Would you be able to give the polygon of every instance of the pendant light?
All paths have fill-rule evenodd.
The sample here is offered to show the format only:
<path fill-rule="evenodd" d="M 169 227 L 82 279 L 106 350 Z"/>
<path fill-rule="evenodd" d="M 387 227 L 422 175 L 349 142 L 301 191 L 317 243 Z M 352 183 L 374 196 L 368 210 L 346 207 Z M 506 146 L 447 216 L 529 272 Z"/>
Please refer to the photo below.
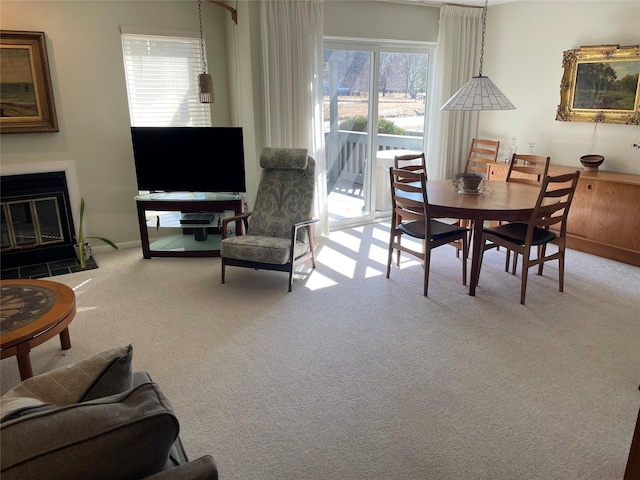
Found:
<path fill-rule="evenodd" d="M 478 76 L 474 76 L 457 91 L 441 108 L 441 110 L 464 111 L 493 110 L 512 110 L 516 108 L 488 77 L 482 75 L 483 58 L 485 38 L 486 23 L 486 19 L 488 7 L 488 0 L 485 0 L 482 19 L 482 38 L 479 71 Z"/>
<path fill-rule="evenodd" d="M 207 69 L 205 57 L 204 43 L 202 21 L 201 0 L 198 0 L 199 25 L 200 31 L 201 49 L 203 69 L 203 73 L 198 76 L 199 96 L 201 103 L 214 103 L 214 98 L 213 83 L 211 75 L 207 73 Z"/>

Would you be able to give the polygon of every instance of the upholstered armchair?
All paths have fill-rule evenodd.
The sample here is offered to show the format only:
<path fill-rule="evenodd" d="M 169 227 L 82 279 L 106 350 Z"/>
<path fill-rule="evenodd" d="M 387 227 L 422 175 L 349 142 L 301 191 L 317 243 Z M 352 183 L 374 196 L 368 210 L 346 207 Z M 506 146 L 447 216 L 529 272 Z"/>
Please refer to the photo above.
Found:
<path fill-rule="evenodd" d="M 225 284 L 225 270 L 227 266 L 233 266 L 289 272 L 288 292 L 292 290 L 293 274 L 296 267 L 309 259 L 315 269 L 315 258 L 311 225 L 319 220 L 312 218 L 315 183 L 315 160 L 308 155 L 307 149 L 265 147 L 261 153 L 260 162 L 262 173 L 253 210 L 240 215 L 226 218 L 222 224 L 221 259 L 221 283 Z M 246 234 L 229 236 L 227 225 L 240 219 L 244 222 Z"/>

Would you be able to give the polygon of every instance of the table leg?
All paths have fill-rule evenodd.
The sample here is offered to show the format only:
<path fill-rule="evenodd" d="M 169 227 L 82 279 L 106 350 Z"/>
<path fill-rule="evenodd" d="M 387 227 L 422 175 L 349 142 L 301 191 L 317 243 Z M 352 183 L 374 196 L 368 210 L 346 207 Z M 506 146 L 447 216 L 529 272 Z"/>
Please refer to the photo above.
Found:
<path fill-rule="evenodd" d="M 27 343 L 23 343 L 25 344 L 18 345 L 16 354 L 18 365 L 21 381 L 23 381 L 33 376 L 33 372 L 31 363 L 30 358 L 30 348 Z"/>
<path fill-rule="evenodd" d="M 67 327 L 64 330 L 60 332 L 59 336 L 62 350 L 67 350 L 71 348 L 71 344 L 69 331 Z"/>
<path fill-rule="evenodd" d="M 471 272 L 470 276 L 469 295 L 475 296 L 475 290 L 478 282 L 480 262 L 483 246 L 483 226 L 484 220 L 480 218 L 475 218 L 473 224 L 473 231 Z"/>

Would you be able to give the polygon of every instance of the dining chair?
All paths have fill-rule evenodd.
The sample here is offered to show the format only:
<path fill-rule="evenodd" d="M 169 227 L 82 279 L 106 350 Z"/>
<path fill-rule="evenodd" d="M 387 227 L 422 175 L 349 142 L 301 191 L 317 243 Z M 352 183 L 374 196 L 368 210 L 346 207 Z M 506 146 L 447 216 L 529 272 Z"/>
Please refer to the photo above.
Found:
<path fill-rule="evenodd" d="M 465 168 L 465 172 L 470 172 L 479 173 L 486 177 L 487 171 L 487 164 L 498 161 L 497 160 L 500 142 L 496 140 L 480 139 L 473 138 L 471 144 L 467 157 Z"/>
<path fill-rule="evenodd" d="M 452 225 L 431 218 L 427 194 L 426 177 L 423 172 L 415 172 L 389 167 L 392 202 L 392 215 L 386 275 L 389 279 L 394 250 L 397 251 L 397 264 L 399 268 L 401 252 L 406 252 L 420 259 L 424 270 L 423 295 L 427 296 L 428 290 L 431 250 L 459 239 L 462 244 L 462 281 L 465 286 L 467 276 L 468 228 Z M 419 241 L 421 248 L 415 247 L 416 241 L 402 244 L 401 239 L 405 234 Z"/>
<path fill-rule="evenodd" d="M 527 222 L 511 222 L 491 228 L 483 228 L 483 247 L 489 242 L 494 245 L 502 246 L 523 256 L 520 304 L 524 304 L 526 292 L 528 273 L 530 267 L 538 265 L 538 275 L 542 275 L 544 263 L 551 260 L 558 260 L 559 291 L 563 293 L 567 218 L 578 180 L 580 171 L 573 173 L 555 176 L 546 175 L 543 179 L 539 195 L 531 216 Z M 557 244 L 557 252 L 547 255 L 546 246 L 552 242 Z M 537 256 L 532 259 L 530 254 L 532 247 L 537 247 Z M 549 229 L 555 224 L 554 230 Z M 481 251 L 483 256 L 486 248 Z M 479 265 L 481 270 L 482 257 Z"/>
<path fill-rule="evenodd" d="M 415 154 L 410 154 L 396 155 L 394 158 L 394 169 L 402 169 L 412 171 L 417 173 L 422 172 L 427 176 L 426 162 L 424 153 Z"/>
<path fill-rule="evenodd" d="M 528 154 L 513 154 L 507 174 L 506 181 L 524 183 L 541 186 L 543 179 L 548 173 L 550 162 L 550 157 Z"/>
<path fill-rule="evenodd" d="M 545 157 L 531 154 L 513 154 L 507 174 L 506 181 L 528 184 L 541 187 L 543 178 L 547 175 L 550 163 L 550 156 Z M 508 271 L 509 265 L 511 261 L 511 252 L 506 249 L 505 266 L 505 271 Z M 515 275 L 517 267 L 518 255 L 515 251 L 514 254 L 511 272 Z M 498 225 L 503 222 L 497 222 Z M 492 227 L 497 224 L 491 224 Z"/>
<path fill-rule="evenodd" d="M 398 155 L 394 157 L 394 168 L 406 170 L 418 173 L 424 172 L 426 180 L 428 179 L 425 156 L 425 153 L 412 153 L 408 154 Z M 462 248 L 462 242 L 458 240 L 451 242 L 451 244 L 456 250 L 456 257 L 459 257 L 459 253 Z M 399 181 L 411 181 L 409 180 L 405 180 L 399 177 Z M 460 223 L 457 219 L 454 223 Z"/>
<path fill-rule="evenodd" d="M 425 174 L 425 178 L 428 178 L 426 166 L 426 162 L 424 153 L 408 153 L 394 156 L 394 169 L 401 169 L 418 173 L 422 172 Z M 398 180 L 408 182 L 412 180 L 399 177 Z"/>
<path fill-rule="evenodd" d="M 496 140 L 482 139 L 473 138 L 469 149 L 465 166 L 465 173 L 476 173 L 482 175 L 485 179 L 487 178 L 488 166 L 489 163 L 496 162 L 499 150 L 500 141 Z M 472 221 L 467 219 L 456 219 L 456 223 L 464 227 L 468 227 L 472 229 Z M 458 243 L 457 247 L 456 256 L 459 256 L 460 250 L 460 246 Z M 471 244 L 471 232 L 469 241 Z"/>

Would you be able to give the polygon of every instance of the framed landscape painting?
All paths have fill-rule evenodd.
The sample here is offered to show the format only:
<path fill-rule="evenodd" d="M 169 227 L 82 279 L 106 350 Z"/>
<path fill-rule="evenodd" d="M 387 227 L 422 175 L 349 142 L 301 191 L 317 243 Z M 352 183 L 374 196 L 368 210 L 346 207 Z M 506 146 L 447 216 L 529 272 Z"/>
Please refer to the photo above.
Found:
<path fill-rule="evenodd" d="M 58 128 L 50 76 L 45 36 L 44 32 L 15 31 L 0 30 L 0 133 L 24 133 L 57 132 Z"/>
<path fill-rule="evenodd" d="M 561 81 L 560 102 L 555 120 L 612 123 L 640 125 L 640 46 L 601 45 L 601 46 L 584 46 L 579 49 L 564 51 L 563 56 L 564 74 Z"/>

